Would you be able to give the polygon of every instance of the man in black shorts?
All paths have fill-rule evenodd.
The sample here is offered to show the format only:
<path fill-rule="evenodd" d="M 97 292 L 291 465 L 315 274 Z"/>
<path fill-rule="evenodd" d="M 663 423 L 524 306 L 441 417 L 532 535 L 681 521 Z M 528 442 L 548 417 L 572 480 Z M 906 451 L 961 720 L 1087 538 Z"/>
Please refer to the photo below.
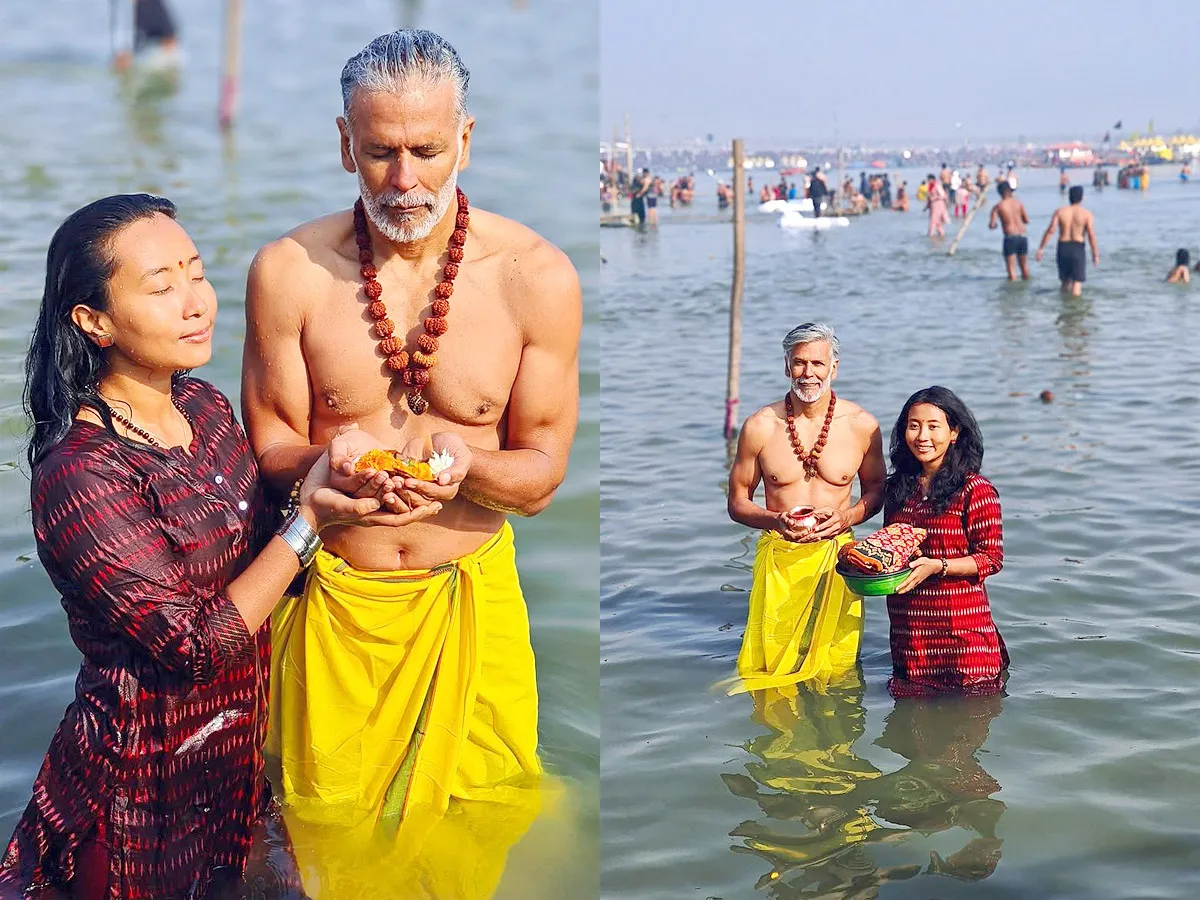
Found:
<path fill-rule="evenodd" d="M 808 197 L 812 201 L 814 217 L 820 218 L 821 214 L 821 208 L 828 192 L 828 188 L 821 167 L 817 165 L 812 176 L 808 191 Z"/>
<path fill-rule="evenodd" d="M 630 210 L 637 220 L 638 227 L 645 225 L 647 208 L 646 199 L 651 187 L 651 181 L 648 169 L 643 169 L 642 173 L 634 175 L 631 186 L 630 201 Z"/>
<path fill-rule="evenodd" d="M 1026 232 L 1026 226 L 1029 220 L 1024 206 L 1013 194 L 1013 190 L 1007 181 L 1000 181 L 997 186 L 1002 199 L 991 209 L 989 229 L 995 229 L 998 223 L 1002 228 L 1004 236 L 1003 251 L 1009 281 L 1015 281 L 1017 265 L 1019 262 L 1022 280 L 1030 280 L 1027 265 L 1028 243 Z"/>
<path fill-rule="evenodd" d="M 649 168 L 644 168 L 642 176 L 648 186 L 644 199 L 647 223 L 651 227 L 656 227 L 658 223 L 657 211 L 658 191 L 658 186 L 656 180 L 651 174 Z"/>
<path fill-rule="evenodd" d="M 1082 207 L 1083 186 L 1077 185 L 1071 187 L 1068 194 L 1069 205 L 1056 210 L 1044 235 L 1035 258 L 1040 262 L 1046 245 L 1057 225 L 1059 232 L 1059 241 L 1057 247 L 1057 268 L 1062 291 L 1080 296 L 1082 284 L 1086 279 L 1086 256 L 1084 239 L 1090 244 L 1094 266 L 1099 266 L 1099 256 L 1095 233 L 1094 217 L 1090 211 Z"/>

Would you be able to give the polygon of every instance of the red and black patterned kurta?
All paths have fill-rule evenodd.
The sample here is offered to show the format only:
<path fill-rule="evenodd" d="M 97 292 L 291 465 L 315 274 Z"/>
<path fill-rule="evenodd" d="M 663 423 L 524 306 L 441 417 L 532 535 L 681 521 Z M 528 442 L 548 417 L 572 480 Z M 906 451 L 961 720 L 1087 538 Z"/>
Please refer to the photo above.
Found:
<path fill-rule="evenodd" d="M 75 878 L 80 847 L 100 833 L 107 844 L 109 898 L 202 898 L 211 885 L 243 870 L 254 826 L 271 801 L 261 763 L 268 708 L 269 626 L 252 636 L 224 590 L 268 540 L 272 522 L 251 449 L 227 399 L 203 380 L 181 379 L 175 391 L 194 428 L 192 447 L 164 451 L 120 441 L 98 425 L 77 421 L 65 439 L 33 470 L 32 513 L 39 557 L 62 598 L 72 638 L 83 655 L 74 702 L 69 705 L 33 787 L 33 796 L 0 863 L 0 883 L 26 889 L 46 884 L 61 886 Z"/>
<path fill-rule="evenodd" d="M 908 594 L 888 596 L 893 676 L 888 685 L 893 697 L 944 694 L 993 694 L 1003 691 L 1002 673 L 1010 663 L 1005 644 L 994 624 L 983 579 L 1000 571 L 1004 562 L 1001 510 L 997 491 L 986 478 L 972 473 L 944 512 L 938 513 L 916 493 L 899 510 L 887 510 L 885 523 L 902 522 L 928 530 L 920 554 L 933 559 L 973 557 L 979 575 L 963 577 L 933 575 Z"/>

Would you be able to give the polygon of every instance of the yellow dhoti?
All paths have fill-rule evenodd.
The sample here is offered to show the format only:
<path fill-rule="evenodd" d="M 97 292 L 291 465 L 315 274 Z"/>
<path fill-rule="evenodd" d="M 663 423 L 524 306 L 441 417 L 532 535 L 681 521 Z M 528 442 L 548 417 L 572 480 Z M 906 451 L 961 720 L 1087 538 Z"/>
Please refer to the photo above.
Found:
<path fill-rule="evenodd" d="M 357 570 L 325 551 L 318 552 L 300 597 L 286 597 L 272 619 L 273 654 L 268 754 L 278 759 L 281 774 L 275 791 L 293 816 L 316 823 L 355 827 L 381 824 L 395 826 L 417 807 L 435 816 L 445 813 L 450 800 L 496 800 L 505 787 L 522 785 L 541 772 L 537 754 L 537 691 L 527 612 L 518 579 L 511 526 L 507 525 L 473 554 L 430 570 L 369 572 Z"/>
<path fill-rule="evenodd" d="M 747 624 L 738 661 L 739 682 L 729 689 L 730 694 L 778 687 L 803 681 L 821 683 L 856 666 L 863 625 L 862 599 L 847 590 L 843 579 L 834 572 L 838 550 L 853 539 L 848 531 L 834 539 L 811 543 L 794 543 L 769 530 L 761 535 L 756 550 Z"/>

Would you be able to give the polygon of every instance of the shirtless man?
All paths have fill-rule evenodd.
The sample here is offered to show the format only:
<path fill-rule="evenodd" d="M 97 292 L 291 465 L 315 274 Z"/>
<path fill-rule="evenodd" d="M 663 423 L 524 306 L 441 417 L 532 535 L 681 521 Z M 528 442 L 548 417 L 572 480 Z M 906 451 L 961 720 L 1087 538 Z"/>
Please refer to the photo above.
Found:
<path fill-rule="evenodd" d="M 1037 261 L 1041 261 L 1045 247 L 1057 225 L 1059 232 L 1056 259 L 1062 291 L 1080 297 L 1082 284 L 1086 279 L 1086 257 L 1084 243 L 1085 237 L 1090 246 L 1094 265 L 1099 266 L 1099 258 L 1093 214 L 1082 206 L 1084 189 L 1080 184 L 1069 189 L 1069 205 L 1055 210 L 1036 255 Z"/>
<path fill-rule="evenodd" d="M 756 554 L 747 628 L 737 667 L 746 689 L 753 690 L 814 678 L 825 679 L 856 663 L 862 623 L 861 602 L 848 592 L 842 579 L 833 572 L 838 550 L 851 539 L 850 529 L 875 515 L 881 509 L 886 472 L 880 428 L 875 418 L 852 402 L 835 397 L 832 387 L 838 369 L 839 343 L 829 325 L 809 323 L 794 328 L 784 339 L 785 371 L 792 387 L 785 398 L 752 414 L 743 426 L 729 481 L 728 515 L 736 522 L 762 531 Z M 806 646 L 801 641 L 813 615 L 824 610 L 832 627 Z M 795 622 L 793 628 L 763 628 L 763 622 Z M 761 482 L 765 493 L 765 507 L 756 503 L 753 496 Z M 856 474 L 862 491 L 857 503 L 850 500 Z"/>
<path fill-rule="evenodd" d="M 976 183 L 981 193 L 986 191 L 986 189 L 990 181 L 990 177 L 987 172 L 983 163 L 978 164 L 976 176 Z"/>
<path fill-rule="evenodd" d="M 1004 235 L 1003 250 L 1009 281 L 1015 281 L 1017 264 L 1019 263 L 1022 280 L 1030 280 L 1027 264 L 1028 242 L 1026 234 L 1026 226 L 1029 220 L 1026 210 L 1021 202 L 1013 196 L 1012 188 L 1007 182 L 1003 181 L 997 186 L 1002 199 L 992 208 L 989 223 L 989 229 L 995 229 L 1000 223 Z"/>
<path fill-rule="evenodd" d="M 285 597 L 274 617 L 269 753 L 282 759 L 281 800 L 324 821 L 404 820 L 419 806 L 441 815 L 452 798 L 478 795 L 496 781 L 514 782 L 541 772 L 537 757 L 537 696 L 527 614 L 517 578 L 508 514 L 531 516 L 546 508 L 564 477 L 578 414 L 578 347 L 583 313 L 578 276 L 565 254 L 517 222 L 471 207 L 456 192 L 458 173 L 468 166 L 474 118 L 466 112 L 467 71 L 452 46 L 430 31 L 406 30 L 379 37 L 348 61 L 342 73 L 341 163 L 357 180 L 361 203 L 308 222 L 261 249 L 249 270 L 242 396 L 244 417 L 264 478 L 285 492 L 339 432 L 347 457 L 330 461 L 348 475 L 361 453 L 383 447 L 424 459 L 433 451 L 451 454 L 455 465 L 432 481 L 380 476 L 369 486 L 393 513 L 435 502 L 441 511 L 415 526 L 327 529 L 301 597 Z"/>
<path fill-rule="evenodd" d="M 822 169 L 818 166 L 813 173 L 808 190 L 808 196 L 812 203 L 814 217 L 820 218 L 822 211 L 822 207 L 828 193 L 828 187 Z"/>

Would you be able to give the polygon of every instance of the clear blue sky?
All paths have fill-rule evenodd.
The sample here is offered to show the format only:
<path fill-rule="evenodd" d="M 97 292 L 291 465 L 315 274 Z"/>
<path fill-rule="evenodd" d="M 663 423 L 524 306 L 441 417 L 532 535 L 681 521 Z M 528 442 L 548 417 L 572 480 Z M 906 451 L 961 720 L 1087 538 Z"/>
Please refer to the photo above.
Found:
<path fill-rule="evenodd" d="M 1047 0 L 955 3 L 926 0 L 825 0 L 601 0 L 601 139 L 629 113 L 635 144 L 683 141 L 712 134 L 718 144 L 740 135 L 755 144 L 790 139 L 803 143 L 839 135 L 842 140 L 880 140 L 899 143 L 921 139 L 953 141 L 1077 136 L 1098 141 L 1108 127 L 1122 119 L 1122 135 L 1145 129 L 1152 118 L 1157 131 L 1200 130 L 1200 2 L 1181 0 L 1062 2 Z"/>

